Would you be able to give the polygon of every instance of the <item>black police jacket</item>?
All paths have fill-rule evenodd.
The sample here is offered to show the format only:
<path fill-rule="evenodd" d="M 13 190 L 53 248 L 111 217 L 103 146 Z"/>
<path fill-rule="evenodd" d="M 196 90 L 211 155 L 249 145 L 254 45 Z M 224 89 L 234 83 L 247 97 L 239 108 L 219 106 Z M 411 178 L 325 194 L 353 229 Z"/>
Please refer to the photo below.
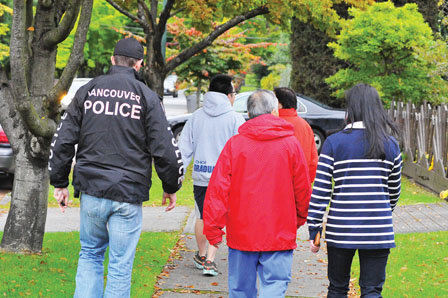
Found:
<path fill-rule="evenodd" d="M 125 202 L 136 203 L 148 200 L 151 183 L 152 159 L 157 173 L 162 182 L 163 190 L 168 193 L 174 193 L 180 188 L 184 169 L 180 153 L 168 123 L 161 103 L 157 94 L 152 91 L 143 83 L 136 79 L 136 73 L 133 68 L 113 65 L 108 74 L 95 78 L 79 89 L 63 116 L 52 141 L 49 162 L 50 184 L 61 189 L 69 185 L 68 178 L 75 153 L 75 147 L 77 143 L 76 162 L 73 175 L 73 183 L 76 198 L 82 192 L 96 197 Z"/>

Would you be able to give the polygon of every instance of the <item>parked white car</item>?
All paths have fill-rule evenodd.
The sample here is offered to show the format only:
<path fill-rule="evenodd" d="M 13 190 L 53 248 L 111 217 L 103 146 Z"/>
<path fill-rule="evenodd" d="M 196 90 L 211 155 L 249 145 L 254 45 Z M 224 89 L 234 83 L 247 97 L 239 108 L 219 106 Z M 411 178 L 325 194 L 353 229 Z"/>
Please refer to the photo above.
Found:
<path fill-rule="evenodd" d="M 61 103 L 61 110 L 64 111 L 66 110 L 69 104 L 70 104 L 79 88 L 88 83 L 91 79 L 92 78 L 74 78 L 72 84 L 69 89 L 66 95 L 62 98 Z"/>

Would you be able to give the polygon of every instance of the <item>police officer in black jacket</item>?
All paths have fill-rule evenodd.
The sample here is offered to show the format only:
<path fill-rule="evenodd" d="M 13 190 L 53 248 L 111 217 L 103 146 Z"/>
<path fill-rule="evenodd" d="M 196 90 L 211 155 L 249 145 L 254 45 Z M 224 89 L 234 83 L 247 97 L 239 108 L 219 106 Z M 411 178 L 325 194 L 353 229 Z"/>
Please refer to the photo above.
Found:
<path fill-rule="evenodd" d="M 97 77 L 79 89 L 58 126 L 51 145 L 49 168 L 50 182 L 55 188 L 55 196 L 63 211 L 68 203 L 68 178 L 77 143 L 76 162 L 73 175 L 73 183 L 76 198 L 81 193 L 80 204 L 81 221 L 80 234 L 81 250 L 77 269 L 75 297 L 107 297 L 129 297 L 132 266 L 136 247 L 140 235 L 142 218 L 142 202 L 149 199 L 149 189 L 151 185 L 152 159 L 158 175 L 162 181 L 163 191 L 163 204 L 169 199 L 168 211 L 175 207 L 176 197 L 175 192 L 180 188 L 184 171 L 181 155 L 166 119 L 162 105 L 157 95 L 138 79 L 138 73 L 143 61 L 143 48 L 135 38 L 125 38 L 117 42 L 111 61 L 113 65 L 108 74 Z M 106 289 L 103 289 L 103 267 L 104 255 L 109 245 L 109 266 Z"/>

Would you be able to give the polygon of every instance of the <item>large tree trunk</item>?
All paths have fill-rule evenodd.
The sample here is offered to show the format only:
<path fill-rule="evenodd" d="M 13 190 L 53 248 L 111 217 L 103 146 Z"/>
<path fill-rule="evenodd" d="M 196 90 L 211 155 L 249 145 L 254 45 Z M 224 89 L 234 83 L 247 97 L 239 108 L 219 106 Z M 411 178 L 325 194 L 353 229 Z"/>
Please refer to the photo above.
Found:
<path fill-rule="evenodd" d="M 11 204 L 1 244 L 2 249 L 13 252 L 30 252 L 35 253 L 41 251 L 45 227 L 49 183 L 47 167 L 51 140 L 59 118 L 59 100 L 69 87 L 83 58 L 83 50 L 89 26 L 93 0 L 51 1 L 25 1 L 15 0 L 10 45 L 11 82 L 4 76 L 0 76 L 0 121 L 7 135 L 14 153 L 16 165 Z M 78 18 L 78 26 L 69 60 L 56 85 L 54 85 L 55 59 L 58 44 L 65 40 L 74 26 Z"/>
<path fill-rule="evenodd" d="M 46 219 L 48 191 L 49 187 L 47 165 L 44 161 L 30 158 L 30 154 L 19 154 L 16 158 L 15 178 L 13 187 L 11 204 L 5 227 L 1 245 L 2 249 L 9 251 L 16 251 L 36 253 L 41 251 Z"/>

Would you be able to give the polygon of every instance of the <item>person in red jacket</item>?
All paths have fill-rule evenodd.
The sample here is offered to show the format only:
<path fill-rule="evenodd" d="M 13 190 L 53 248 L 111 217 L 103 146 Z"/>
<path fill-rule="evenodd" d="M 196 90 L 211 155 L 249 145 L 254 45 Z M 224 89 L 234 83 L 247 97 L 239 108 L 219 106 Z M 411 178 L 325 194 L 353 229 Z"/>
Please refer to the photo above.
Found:
<path fill-rule="evenodd" d="M 316 174 L 318 159 L 318 155 L 314 138 L 314 134 L 309 124 L 302 118 L 297 115 L 297 100 L 296 93 L 292 89 L 284 87 L 274 88 L 274 92 L 279 102 L 279 117 L 291 123 L 294 127 L 294 134 L 301 144 L 306 160 L 307 160 L 311 182 L 313 182 Z"/>
<path fill-rule="evenodd" d="M 247 104 L 250 119 L 239 128 L 239 134 L 231 137 L 224 147 L 213 171 L 204 203 L 204 233 L 210 244 L 217 246 L 221 243 L 224 233 L 222 229 L 226 226 L 227 236 L 227 244 L 229 248 L 229 297 L 257 297 L 256 283 L 257 271 L 260 278 L 260 297 L 284 297 L 291 275 L 293 250 L 297 247 L 296 240 L 297 229 L 305 223 L 308 211 L 311 189 L 307 163 L 298 140 L 294 136 L 293 125 L 278 117 L 278 102 L 272 91 L 258 90 L 249 97 Z"/>

